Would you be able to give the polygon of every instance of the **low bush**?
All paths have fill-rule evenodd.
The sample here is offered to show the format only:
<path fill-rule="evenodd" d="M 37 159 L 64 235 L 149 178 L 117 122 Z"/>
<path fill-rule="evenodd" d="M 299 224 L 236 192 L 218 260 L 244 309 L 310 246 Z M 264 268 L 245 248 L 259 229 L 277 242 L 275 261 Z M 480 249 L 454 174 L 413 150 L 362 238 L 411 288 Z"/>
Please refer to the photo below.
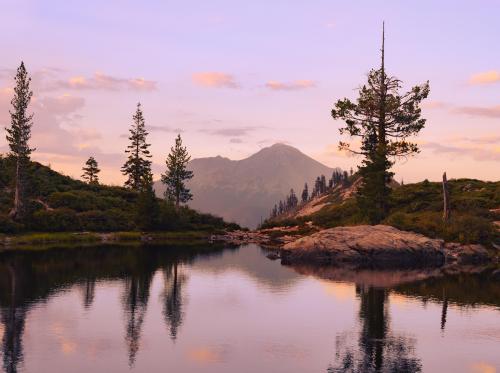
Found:
<path fill-rule="evenodd" d="M 0 233 L 4 233 L 9 234 L 17 233 L 23 230 L 24 226 L 23 225 L 13 221 L 8 215 L 4 214 L 0 214 Z"/>
<path fill-rule="evenodd" d="M 81 230 L 77 213 L 73 210 L 66 208 L 61 208 L 59 209 L 38 211 L 33 214 L 33 216 L 30 228 L 36 231 L 77 231 Z"/>
<path fill-rule="evenodd" d="M 494 238 L 494 229 L 492 223 L 487 219 L 478 216 L 465 214 L 453 214 L 449 222 L 445 224 L 442 218 L 442 214 L 437 212 L 423 211 L 424 212 L 410 213 L 397 212 L 390 215 L 383 223 L 400 229 L 423 234 L 429 237 L 437 238 L 441 238 L 447 241 L 459 242 L 464 244 L 475 243 L 489 244 Z"/>

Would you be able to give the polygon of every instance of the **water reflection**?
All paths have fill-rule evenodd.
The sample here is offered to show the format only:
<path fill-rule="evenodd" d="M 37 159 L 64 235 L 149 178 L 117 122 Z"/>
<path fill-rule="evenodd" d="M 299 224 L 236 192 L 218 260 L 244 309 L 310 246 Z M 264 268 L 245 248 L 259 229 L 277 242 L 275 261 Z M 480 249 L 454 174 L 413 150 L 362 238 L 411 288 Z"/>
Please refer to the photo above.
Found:
<path fill-rule="evenodd" d="M 2 341 L 3 366 L 5 371 L 9 373 L 13 373 L 17 371 L 17 367 L 23 358 L 23 345 L 22 341 L 25 324 L 26 315 L 28 311 L 28 306 L 23 300 L 23 290 L 26 289 L 25 278 L 18 269 L 15 263 L 10 263 L 2 269 L 2 282 L 5 286 L 7 292 L 1 291 L 1 308 L 0 306 L 1 320 L 4 330 Z"/>
<path fill-rule="evenodd" d="M 266 259 L 259 247 L 228 249 L 218 246 L 154 247 L 102 247 L 33 252 L 0 252 L 0 334 L 3 330 L 1 350 L 4 371 L 11 373 L 23 370 L 33 350 L 26 347 L 25 332 L 34 324 L 26 321 L 37 307 L 63 294 L 75 294 L 79 308 L 91 315 L 97 307 L 102 306 L 99 289 L 116 289 L 116 306 L 108 299 L 103 306 L 111 311 L 121 313 L 116 338 L 114 328 L 110 338 L 100 340 L 100 346 L 110 346 L 117 340 L 125 350 L 120 354 L 121 362 L 113 361 L 113 366 L 123 363 L 125 369 L 148 371 L 137 356 L 150 356 L 153 342 L 143 342 L 151 336 L 151 330 L 144 331 L 149 319 L 148 305 L 153 314 L 157 311 L 163 326 L 161 334 L 179 350 L 169 362 L 174 365 L 183 359 L 209 365 L 228 364 L 237 348 L 239 338 L 257 340 L 252 350 L 240 352 L 240 357 L 265 355 L 277 359 L 275 367 L 282 367 L 284 350 L 290 360 L 314 362 L 311 354 L 322 345 L 328 344 L 329 358 L 319 369 L 330 372 L 420 372 L 425 365 L 417 346 L 417 337 L 411 325 L 403 329 L 395 327 L 393 306 L 398 296 L 404 303 L 408 300 L 437 306 L 436 311 L 428 313 L 434 329 L 444 335 L 450 308 L 458 306 L 472 309 L 486 305 L 500 308 L 500 285 L 490 280 L 488 271 L 443 275 L 436 272 L 388 271 L 352 271 L 327 267 L 287 267 Z M 339 314 L 329 313 L 318 314 L 318 320 L 306 320 L 312 309 L 303 306 L 304 300 L 317 307 L 330 307 L 332 298 L 324 297 L 324 284 L 337 284 L 341 280 L 350 291 L 343 295 L 343 302 L 353 302 L 353 309 L 338 310 Z M 310 323 L 333 323 L 339 317 L 355 320 L 339 325 L 327 343 L 315 335 Z M 238 363 L 232 366 L 217 366 L 216 372 L 235 371 Z M 88 343 L 75 333 L 75 346 Z M 204 325 L 219 319 L 220 313 L 225 321 L 220 325 Z M 294 329 L 310 339 L 294 339 Z M 92 324 L 84 336 L 90 339 L 95 331 Z M 99 313 L 94 321 L 106 320 L 109 314 Z M 197 371 L 187 365 L 173 371 Z M 304 366 L 292 366 L 292 371 L 304 371 Z M 46 338 L 40 328 L 33 333 L 42 333 L 38 343 Z M 213 281 L 211 287 L 205 288 L 205 281 Z M 321 293 L 313 293 L 318 282 Z M 160 354 L 165 354 L 164 339 Z M 267 310 L 268 314 L 259 315 L 260 310 Z M 456 323 L 456 315 L 449 319 Z M 268 361 L 264 357 L 259 363 Z"/>
<path fill-rule="evenodd" d="M 86 278 L 80 285 L 80 290 L 82 293 L 83 299 L 83 303 L 84 307 L 86 310 L 90 309 L 94 300 L 95 294 L 95 278 Z"/>
<path fill-rule="evenodd" d="M 151 283 L 153 275 L 150 271 L 144 273 L 132 275 L 124 279 L 125 289 L 123 299 L 123 305 L 127 321 L 126 328 L 126 335 L 125 339 L 128 347 L 129 362 L 129 366 L 133 366 L 136 355 L 139 349 L 140 343 L 141 330 L 146 312 L 148 303 Z"/>
<path fill-rule="evenodd" d="M 164 316 L 166 325 L 169 327 L 169 332 L 171 339 L 175 341 L 177 337 L 178 329 L 182 323 L 183 315 L 183 300 L 182 287 L 188 277 L 184 274 L 179 272 L 178 263 L 176 262 L 167 268 L 163 269 L 164 287 L 162 294 L 162 298 L 163 308 L 162 312 Z"/>
<path fill-rule="evenodd" d="M 414 339 L 401 335 L 394 335 L 391 331 L 387 304 L 388 300 L 388 290 L 358 285 L 356 289 L 356 293 L 360 300 L 359 318 L 360 324 L 360 330 L 357 339 L 357 346 L 353 345 L 352 333 L 346 332 L 338 336 L 336 342 L 336 363 L 328 368 L 328 373 L 339 372 L 421 372 L 421 361 L 414 356 Z"/>
<path fill-rule="evenodd" d="M 165 275 L 165 322 L 169 326 L 171 335 L 174 340 L 182 320 L 182 300 L 181 287 L 186 276 L 178 274 L 178 262 L 191 262 L 197 255 L 206 256 L 216 255 L 222 251 L 223 247 L 215 245 L 210 247 L 185 247 L 181 249 L 152 247 L 143 248 L 135 247 L 77 248 L 38 252 L 5 252 L 0 255 L 0 320 L 3 327 L 2 347 L 3 367 L 5 372 L 11 373 L 17 372 L 23 361 L 23 336 L 27 314 L 36 303 L 45 301 L 52 295 L 75 284 L 82 294 L 84 309 L 91 309 L 94 300 L 96 279 L 106 280 L 120 279 L 123 284 L 122 306 L 125 318 L 125 340 L 127 345 L 129 367 L 133 366 L 140 347 L 141 331 L 147 309 L 153 275 L 160 268 Z"/>

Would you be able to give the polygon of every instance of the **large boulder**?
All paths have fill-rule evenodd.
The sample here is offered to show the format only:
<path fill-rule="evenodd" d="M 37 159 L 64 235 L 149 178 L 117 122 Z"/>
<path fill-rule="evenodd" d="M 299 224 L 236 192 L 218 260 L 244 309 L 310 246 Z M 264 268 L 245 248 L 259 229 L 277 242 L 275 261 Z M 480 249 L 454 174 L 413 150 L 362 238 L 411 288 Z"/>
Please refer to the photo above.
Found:
<path fill-rule="evenodd" d="M 444 248 L 445 252 L 446 260 L 447 264 L 466 264 L 464 265 L 473 264 L 481 264 L 490 261 L 491 256 L 488 250 L 484 246 L 477 244 L 469 244 L 463 245 L 455 243 L 446 243 Z"/>
<path fill-rule="evenodd" d="M 399 230 L 391 226 L 379 225 L 374 226 L 366 225 L 339 227 L 323 230 L 284 245 L 281 253 L 282 261 L 286 263 L 296 263 L 341 264 L 352 264 L 365 267 L 408 267 L 441 266 L 445 261 L 444 244 L 443 240 L 429 238 L 419 234 Z"/>

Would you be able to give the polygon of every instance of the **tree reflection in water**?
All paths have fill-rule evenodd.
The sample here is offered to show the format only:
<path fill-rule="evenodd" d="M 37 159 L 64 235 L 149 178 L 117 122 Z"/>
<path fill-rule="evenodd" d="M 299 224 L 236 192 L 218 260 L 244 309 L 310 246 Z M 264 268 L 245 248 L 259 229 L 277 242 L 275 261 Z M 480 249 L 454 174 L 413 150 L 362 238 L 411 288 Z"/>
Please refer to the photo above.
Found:
<path fill-rule="evenodd" d="M 15 263 L 6 266 L 7 271 L 1 271 L 7 286 L 8 293 L 2 292 L 2 298 L 0 310 L 0 314 L 1 320 L 4 330 L 2 341 L 3 369 L 8 373 L 13 373 L 17 372 L 18 365 L 23 361 L 23 347 L 22 340 L 28 307 L 23 301 L 23 278 L 22 273 L 15 269 Z"/>
<path fill-rule="evenodd" d="M 390 330 L 389 324 L 388 301 L 388 293 L 386 289 L 356 285 L 356 293 L 360 301 L 360 309 L 359 313 L 360 329 L 358 336 L 348 332 L 344 333 L 337 337 L 336 346 L 335 364 L 328 368 L 328 373 L 353 372 L 421 372 L 421 361 L 413 356 L 415 340 L 409 337 L 401 335 L 394 335 Z M 357 337 L 357 346 L 352 342 Z"/>
<path fill-rule="evenodd" d="M 80 287 L 83 297 L 83 303 L 84 307 L 86 310 L 90 309 L 94 300 L 95 294 L 95 278 L 87 278 L 81 283 Z"/>
<path fill-rule="evenodd" d="M 147 309 L 148 299 L 149 301 L 150 288 L 154 272 L 148 272 L 141 272 L 138 274 L 134 274 L 124 280 L 125 286 L 125 290 L 123 298 L 123 302 L 125 313 L 127 319 L 126 330 L 126 335 L 125 339 L 127 344 L 128 350 L 129 365 L 131 368 L 134 364 L 136 356 L 140 346 L 140 339 L 142 326 Z"/>
<path fill-rule="evenodd" d="M 185 291 L 187 264 L 194 262 L 195 258 L 219 255 L 225 250 L 222 246 L 186 246 L 182 247 L 148 246 L 109 246 L 104 247 L 80 247 L 41 251 L 0 251 L 0 325 L 3 371 L 13 373 L 21 369 L 23 362 L 23 337 L 26 320 L 31 310 L 64 290 L 73 289 L 81 292 L 83 308 L 89 310 L 93 307 L 95 291 L 99 284 L 119 281 L 123 284 L 122 303 L 128 363 L 133 367 L 140 348 L 141 334 L 149 299 L 153 277 L 157 271 L 162 271 L 164 283 L 160 298 L 164 320 L 171 339 L 176 340 L 180 334 L 179 329 L 184 320 L 186 309 L 186 298 Z M 386 291 L 380 287 L 357 286 L 357 295 L 360 304 L 359 317 L 359 329 L 339 335 L 337 339 L 335 363 L 329 368 L 329 372 L 417 372 L 422 369 L 419 360 L 413 357 L 415 341 L 411 338 L 391 332 L 388 307 L 388 291 L 430 302 L 442 304 L 442 311 L 436 320 L 436 328 L 445 328 L 448 304 L 461 306 L 478 305 L 490 305 L 500 308 L 500 286 L 491 279 L 490 271 L 443 276 L 397 285 L 390 285 Z M 268 284 L 271 280 L 276 281 L 276 270 L 260 262 L 258 257 L 242 256 L 238 259 L 230 257 L 233 262 L 213 262 L 213 268 L 223 269 L 240 261 L 245 263 L 239 267 Z M 346 279 L 352 284 L 354 276 L 360 276 L 359 271 Z M 322 273 L 317 267 L 311 274 Z M 281 285 L 286 277 L 279 277 Z"/>
<path fill-rule="evenodd" d="M 178 329 L 182 323 L 183 315 L 183 298 L 182 289 L 187 277 L 179 270 L 177 261 L 173 265 L 163 269 L 164 283 L 164 290 L 162 294 L 163 310 L 162 310 L 165 320 L 166 325 L 168 326 L 171 339 L 175 341 L 177 337 Z"/>

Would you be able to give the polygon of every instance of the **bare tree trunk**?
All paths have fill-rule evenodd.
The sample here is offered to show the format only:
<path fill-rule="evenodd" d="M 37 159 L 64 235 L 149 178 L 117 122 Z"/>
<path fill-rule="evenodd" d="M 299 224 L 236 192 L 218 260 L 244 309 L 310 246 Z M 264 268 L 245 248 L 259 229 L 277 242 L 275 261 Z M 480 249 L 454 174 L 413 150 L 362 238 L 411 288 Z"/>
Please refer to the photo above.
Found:
<path fill-rule="evenodd" d="M 14 204 L 9 214 L 9 216 L 13 218 L 17 218 L 19 215 L 22 208 L 21 191 L 21 180 L 20 159 L 18 158 L 17 157 L 16 164 L 15 188 L 14 197 Z"/>
<path fill-rule="evenodd" d="M 442 181 L 443 187 L 443 220 L 445 223 L 449 221 L 450 217 L 450 215 L 449 188 L 446 173 L 445 171 L 443 174 L 443 183 Z"/>

